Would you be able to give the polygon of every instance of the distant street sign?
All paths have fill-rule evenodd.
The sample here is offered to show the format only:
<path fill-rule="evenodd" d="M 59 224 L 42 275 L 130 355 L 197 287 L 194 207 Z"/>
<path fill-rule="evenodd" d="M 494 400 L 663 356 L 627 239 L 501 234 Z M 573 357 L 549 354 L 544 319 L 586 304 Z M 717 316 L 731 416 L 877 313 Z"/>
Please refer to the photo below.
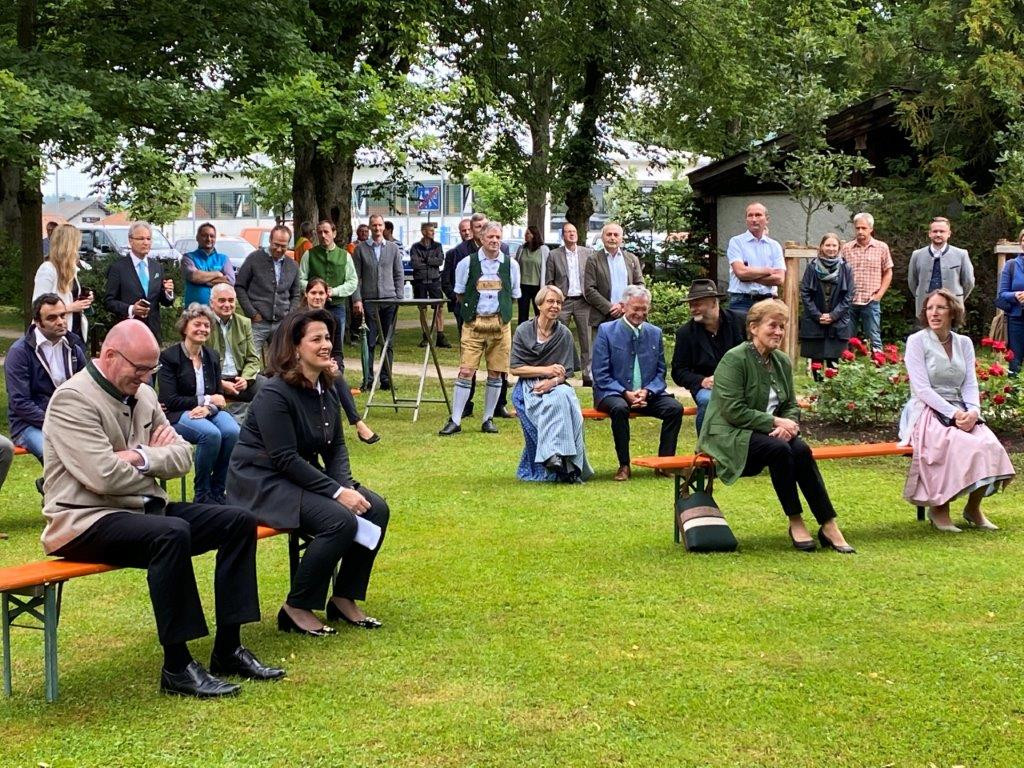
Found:
<path fill-rule="evenodd" d="M 418 210 L 421 212 L 440 212 L 441 208 L 441 187 L 438 185 L 419 185 L 416 189 L 416 195 L 418 199 Z"/>

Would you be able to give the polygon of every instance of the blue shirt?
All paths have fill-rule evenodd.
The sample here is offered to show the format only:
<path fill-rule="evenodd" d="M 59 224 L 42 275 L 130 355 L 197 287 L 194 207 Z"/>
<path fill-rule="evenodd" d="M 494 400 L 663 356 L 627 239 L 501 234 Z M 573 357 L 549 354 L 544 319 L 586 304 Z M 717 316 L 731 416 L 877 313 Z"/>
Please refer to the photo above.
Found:
<path fill-rule="evenodd" d="M 498 270 L 501 263 L 508 257 L 500 253 L 496 259 L 488 259 L 482 248 L 477 253 L 481 268 L 481 280 L 500 280 Z M 499 311 L 498 290 L 480 290 L 477 306 L 477 315 L 484 315 L 494 314 Z M 455 293 L 461 295 L 465 294 L 471 256 L 461 260 L 456 266 L 455 283 L 454 289 Z M 517 299 L 522 295 L 521 290 L 519 266 L 515 260 L 510 260 L 510 276 L 512 288 L 512 298 Z"/>
<path fill-rule="evenodd" d="M 628 284 L 628 274 L 622 249 L 619 249 L 615 254 L 607 253 L 607 257 L 610 273 L 610 292 L 609 301 L 613 304 L 621 302 L 623 294 Z"/>
<path fill-rule="evenodd" d="M 191 276 L 194 271 L 218 271 L 223 273 L 227 279 L 229 284 L 234 285 L 235 281 L 234 269 L 228 257 L 214 249 L 209 255 L 203 250 L 198 248 L 182 257 L 182 269 L 185 279 L 184 304 L 186 308 L 192 303 L 209 304 L 212 286 L 197 284 L 191 281 Z"/>
<path fill-rule="evenodd" d="M 729 241 L 727 252 L 727 261 L 731 264 L 739 260 L 749 267 L 779 269 L 784 271 L 785 267 L 782 247 L 778 242 L 768 237 L 756 238 L 748 231 L 733 237 Z M 759 283 L 741 281 L 730 268 L 729 293 L 757 295 L 777 295 L 777 288 L 773 286 L 765 286 Z"/>

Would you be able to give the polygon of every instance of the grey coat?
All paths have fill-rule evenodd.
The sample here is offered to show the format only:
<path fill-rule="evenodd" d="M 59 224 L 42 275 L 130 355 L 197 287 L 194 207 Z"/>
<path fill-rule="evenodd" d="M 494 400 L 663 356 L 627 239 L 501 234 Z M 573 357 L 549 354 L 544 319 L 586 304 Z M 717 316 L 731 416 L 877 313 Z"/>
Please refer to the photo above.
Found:
<path fill-rule="evenodd" d="M 557 286 L 567 297 L 569 290 L 568 265 L 565 247 L 560 246 L 550 251 L 546 262 L 545 273 L 546 284 Z M 584 279 L 587 265 L 594 253 L 593 249 L 578 245 L 576 251 L 579 264 L 579 274 L 581 290 L 584 291 Z"/>
<path fill-rule="evenodd" d="M 292 259 L 284 255 L 281 260 L 281 279 L 279 284 L 276 279 L 272 256 L 265 249 L 258 249 L 249 255 L 236 274 L 235 286 L 238 302 L 244 314 L 251 319 L 257 312 L 265 322 L 276 323 L 298 306 L 301 295 L 301 287 L 299 283 L 298 264 Z"/>
<path fill-rule="evenodd" d="M 361 301 L 365 299 L 399 299 L 403 297 L 404 281 L 404 270 L 400 251 L 396 242 L 384 240 L 382 245 L 379 266 L 370 241 L 360 242 L 352 255 L 358 277 L 358 286 L 352 297 L 353 301 Z"/>
<path fill-rule="evenodd" d="M 975 286 L 974 270 L 967 251 L 948 244 L 946 250 L 940 257 L 941 266 L 942 286 L 951 291 L 963 304 Z M 908 266 L 908 284 L 915 297 L 915 314 L 920 314 L 931 278 L 933 259 L 928 246 L 913 251 Z"/>
<path fill-rule="evenodd" d="M 610 269 L 606 251 L 600 248 L 587 261 L 583 282 L 584 296 L 591 307 L 590 318 L 590 325 L 594 328 L 612 319 L 610 312 L 613 303 L 617 303 L 621 297 L 610 297 L 611 287 Z M 638 257 L 630 252 L 622 249 L 627 272 L 627 284 L 645 285 Z"/>

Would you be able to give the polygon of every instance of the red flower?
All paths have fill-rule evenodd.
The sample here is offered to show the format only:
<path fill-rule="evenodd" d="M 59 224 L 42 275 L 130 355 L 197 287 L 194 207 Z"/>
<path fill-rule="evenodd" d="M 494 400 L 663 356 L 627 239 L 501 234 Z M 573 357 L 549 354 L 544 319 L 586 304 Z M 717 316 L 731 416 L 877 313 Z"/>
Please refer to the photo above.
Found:
<path fill-rule="evenodd" d="M 851 401 L 846 404 L 847 409 L 851 411 L 856 409 L 856 403 L 852 401 Z"/>
<path fill-rule="evenodd" d="M 1006 397 L 1002 394 L 996 394 L 993 398 L 993 402 L 1000 405 L 1006 402 Z"/>
<path fill-rule="evenodd" d="M 823 368 L 823 364 L 820 362 L 815 361 L 811 363 L 811 370 L 814 371 L 819 371 Z"/>
<path fill-rule="evenodd" d="M 982 347 L 989 347 L 993 346 L 993 339 L 989 337 L 985 337 L 981 339 L 980 343 Z"/>
<path fill-rule="evenodd" d="M 829 368 L 824 371 L 824 375 L 827 379 L 831 379 L 837 377 L 838 373 L 837 369 Z"/>
<path fill-rule="evenodd" d="M 855 359 L 854 353 L 849 350 L 844 350 L 841 354 L 841 358 L 845 361 L 849 362 Z"/>
<path fill-rule="evenodd" d="M 886 360 L 890 363 L 896 364 L 901 363 L 902 359 L 898 351 L 894 353 L 886 353 Z"/>
<path fill-rule="evenodd" d="M 887 354 L 899 354 L 899 349 L 897 345 L 891 343 L 883 345 L 883 351 Z"/>
<path fill-rule="evenodd" d="M 876 366 L 880 367 L 886 363 L 886 359 L 885 355 L 881 352 L 874 352 L 872 355 L 872 359 Z"/>
<path fill-rule="evenodd" d="M 1003 355 L 1005 361 L 1012 361 L 1015 357 L 1014 352 L 1010 349 L 1006 349 Z"/>
<path fill-rule="evenodd" d="M 1006 369 L 1005 369 L 997 363 L 992 363 L 988 369 L 988 373 L 994 376 L 1001 376 L 1006 373 Z"/>
<path fill-rule="evenodd" d="M 1002 341 L 992 341 L 992 349 L 996 351 L 1006 351 L 1007 349 L 1006 343 Z"/>
<path fill-rule="evenodd" d="M 863 346 L 863 341 L 858 337 L 851 337 L 848 343 L 854 346 Z"/>
<path fill-rule="evenodd" d="M 1013 386 L 1009 385 L 1008 385 L 1006 386 L 1005 386 L 1003 391 L 1008 394 L 1013 392 Z"/>
<path fill-rule="evenodd" d="M 982 381 L 986 381 L 990 378 L 989 374 L 985 371 L 982 371 L 978 373 L 978 378 Z"/>

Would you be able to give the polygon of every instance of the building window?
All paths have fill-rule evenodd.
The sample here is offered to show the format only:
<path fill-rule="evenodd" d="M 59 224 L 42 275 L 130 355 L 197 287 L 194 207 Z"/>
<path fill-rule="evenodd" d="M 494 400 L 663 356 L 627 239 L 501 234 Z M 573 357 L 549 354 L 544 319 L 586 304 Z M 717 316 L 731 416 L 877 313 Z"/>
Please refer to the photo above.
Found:
<path fill-rule="evenodd" d="M 195 192 L 195 219 L 201 219 L 220 220 L 246 218 L 258 218 L 257 206 L 253 203 L 251 189 L 239 189 L 237 190 L 204 190 Z"/>

